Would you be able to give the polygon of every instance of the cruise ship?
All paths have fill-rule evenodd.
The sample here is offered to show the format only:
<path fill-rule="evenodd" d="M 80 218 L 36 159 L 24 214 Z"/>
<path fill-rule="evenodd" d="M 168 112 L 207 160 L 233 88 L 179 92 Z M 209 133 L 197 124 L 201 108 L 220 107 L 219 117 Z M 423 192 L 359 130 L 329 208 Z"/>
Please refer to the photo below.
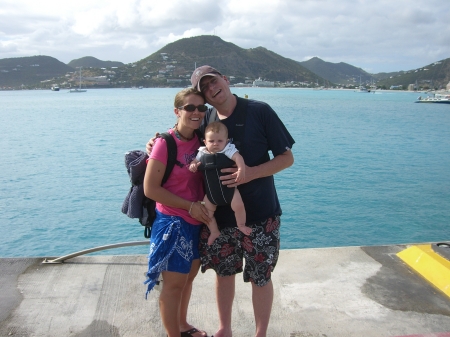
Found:
<path fill-rule="evenodd" d="M 260 78 L 259 78 L 254 81 L 253 82 L 253 87 L 274 87 L 275 85 L 275 83 L 271 81 L 267 81 L 263 80 Z"/>

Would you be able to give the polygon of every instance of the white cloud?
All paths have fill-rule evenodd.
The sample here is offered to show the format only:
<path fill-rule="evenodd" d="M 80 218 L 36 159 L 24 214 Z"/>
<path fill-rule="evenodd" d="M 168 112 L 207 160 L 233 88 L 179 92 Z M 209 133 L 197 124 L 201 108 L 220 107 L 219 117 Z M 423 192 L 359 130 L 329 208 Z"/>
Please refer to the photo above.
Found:
<path fill-rule="evenodd" d="M 335 1 L 331 0 L 232 0 L 216 2 L 205 0 L 168 0 L 161 2 L 150 0 L 132 0 L 128 1 L 108 0 L 65 2 L 50 0 L 35 2 L 23 0 L 0 0 L 0 58 L 27 56 L 39 54 L 51 56 L 67 63 L 73 59 L 91 55 L 104 60 L 115 60 L 127 63 L 137 61 L 155 52 L 166 44 L 185 37 L 209 34 L 214 34 L 243 48 L 264 47 L 286 57 L 301 61 L 314 55 L 330 62 L 345 62 L 372 72 L 404 70 L 413 69 L 446 58 L 450 57 L 450 26 L 447 21 L 450 16 L 450 6 L 447 0 L 395 0 L 360 1 L 348 0 Z"/>

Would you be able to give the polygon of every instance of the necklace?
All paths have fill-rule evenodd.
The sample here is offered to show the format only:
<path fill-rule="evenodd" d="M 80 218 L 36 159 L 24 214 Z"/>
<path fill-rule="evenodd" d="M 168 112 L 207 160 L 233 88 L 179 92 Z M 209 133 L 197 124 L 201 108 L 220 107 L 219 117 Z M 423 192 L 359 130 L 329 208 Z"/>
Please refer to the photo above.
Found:
<path fill-rule="evenodd" d="M 176 124 L 174 128 L 174 132 L 177 138 L 180 140 L 190 141 L 191 140 L 195 137 L 193 136 L 190 138 L 186 137 L 183 135 L 181 133 L 178 129 Z"/>

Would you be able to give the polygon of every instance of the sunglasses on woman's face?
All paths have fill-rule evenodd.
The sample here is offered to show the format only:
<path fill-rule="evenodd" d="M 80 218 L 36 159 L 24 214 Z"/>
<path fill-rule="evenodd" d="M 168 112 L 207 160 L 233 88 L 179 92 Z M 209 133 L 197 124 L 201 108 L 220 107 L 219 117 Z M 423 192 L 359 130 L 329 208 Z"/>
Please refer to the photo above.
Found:
<path fill-rule="evenodd" d="M 177 108 L 183 110 L 190 112 L 194 112 L 196 109 L 200 112 L 206 112 L 208 109 L 209 108 L 205 105 L 204 104 L 196 106 L 192 104 L 187 104 L 187 105 L 179 107 Z"/>

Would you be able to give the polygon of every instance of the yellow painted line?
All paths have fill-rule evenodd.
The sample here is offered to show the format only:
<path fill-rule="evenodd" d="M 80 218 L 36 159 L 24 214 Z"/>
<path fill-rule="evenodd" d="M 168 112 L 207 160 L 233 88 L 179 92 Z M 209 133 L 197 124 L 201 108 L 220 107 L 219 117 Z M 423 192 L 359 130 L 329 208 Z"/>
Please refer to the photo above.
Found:
<path fill-rule="evenodd" d="M 433 251 L 432 246 L 428 244 L 426 245 L 420 245 L 412 246 L 398 253 L 397 256 L 405 262 L 409 266 L 428 281 L 443 292 L 450 298 L 450 261 L 444 258 Z"/>

